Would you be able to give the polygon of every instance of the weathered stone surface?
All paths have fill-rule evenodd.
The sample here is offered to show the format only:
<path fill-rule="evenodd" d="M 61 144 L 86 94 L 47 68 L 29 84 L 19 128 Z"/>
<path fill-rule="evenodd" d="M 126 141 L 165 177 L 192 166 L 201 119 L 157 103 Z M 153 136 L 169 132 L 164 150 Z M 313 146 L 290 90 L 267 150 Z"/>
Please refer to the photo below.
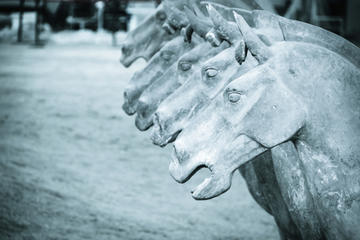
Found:
<path fill-rule="evenodd" d="M 253 197 L 266 211 L 274 216 L 282 239 L 356 239 L 360 234 L 360 146 L 358 138 L 360 131 L 360 81 L 360 52 L 357 47 L 338 36 L 311 25 L 286 19 L 262 10 L 250 11 L 235 9 L 214 4 L 207 6 L 209 19 L 198 9 L 184 8 L 184 14 L 171 6 L 174 16 L 186 16 L 189 24 L 184 31 L 185 41 L 191 42 L 193 32 L 199 35 L 216 47 L 225 41 L 231 46 L 211 58 L 195 57 L 204 63 L 181 80 L 181 70 L 189 70 L 189 64 L 180 65 L 185 55 L 161 77 L 146 83 L 141 91 L 140 103 L 137 107 L 138 115 L 135 123 L 140 130 L 147 130 L 151 125 L 151 115 L 154 125 L 152 139 L 155 144 L 162 146 L 174 141 L 174 153 L 169 169 L 175 180 L 181 183 L 185 182 L 202 167 L 207 167 L 212 174 L 192 191 L 192 197 L 201 200 L 215 197 L 230 189 L 233 172 L 239 168 Z M 168 32 L 173 33 L 172 27 L 184 27 L 186 21 L 179 25 L 180 19 L 172 17 L 167 20 L 169 27 Z M 199 47 L 187 53 L 201 55 Z"/>
<path fill-rule="evenodd" d="M 234 48 L 227 48 L 216 56 L 210 59 L 203 64 L 201 71 L 195 72 L 189 81 L 188 81 L 179 88 L 160 105 L 154 116 L 154 125 L 152 137 L 154 143 L 160 145 L 165 145 L 175 137 L 177 133 L 191 122 L 196 114 L 207 106 L 211 101 L 226 85 L 229 82 L 236 77 L 235 75 L 244 73 L 257 65 L 256 60 L 250 55 L 240 67 L 234 57 Z"/>
<path fill-rule="evenodd" d="M 276 174 L 276 182 L 280 189 L 282 197 L 287 208 L 291 215 L 291 217 L 301 234 L 301 239 L 321 239 L 322 235 L 318 218 L 312 196 L 309 190 L 308 183 L 304 172 L 304 168 L 299 157 L 299 155 L 295 146 L 290 140 L 271 149 L 271 156 L 273 161 L 275 176 Z"/>
<path fill-rule="evenodd" d="M 181 56 L 160 78 L 156 80 L 147 88 L 143 92 L 140 97 L 136 112 L 137 112 L 137 116 L 135 122 L 139 130 L 147 130 L 153 123 L 153 114 L 161 103 L 178 88 L 189 80 L 194 72 L 200 71 L 202 63 L 213 56 L 222 51 L 230 45 L 225 42 L 222 47 L 212 48 L 209 43 L 205 42 L 200 44 L 193 49 Z"/>
<path fill-rule="evenodd" d="M 167 17 L 162 4 L 160 4 L 157 8 L 154 14 L 150 16 L 141 24 L 135 29 L 127 34 L 126 40 L 122 43 L 122 52 L 120 61 L 125 67 L 129 67 L 135 60 L 139 58 L 143 58 L 147 61 L 158 51 L 159 51 L 163 45 L 170 40 L 177 36 L 177 34 L 170 34 L 163 29 L 162 26 L 166 20 Z"/>
<path fill-rule="evenodd" d="M 247 57 L 246 61 L 242 63 L 246 55 L 244 41 L 241 34 L 233 23 L 229 23 L 223 18 L 219 14 L 214 8 L 209 7 L 209 12 L 213 27 L 218 33 L 220 41 L 225 41 L 230 43 L 232 49 L 227 49 L 220 53 L 216 56 L 203 63 L 202 69 L 191 76 L 191 79 L 181 86 L 160 105 L 154 115 L 154 127 L 152 135 L 153 142 L 158 145 L 163 146 L 175 138 L 178 133 L 187 125 L 200 110 L 204 109 L 217 94 L 224 88 L 227 83 L 256 66 L 258 63 L 251 55 Z M 268 39 L 274 39 L 272 42 L 282 38 L 271 35 Z M 261 33 L 263 29 L 259 23 L 257 33 Z"/>
<path fill-rule="evenodd" d="M 301 235 L 303 239 L 356 239 L 359 234 L 357 225 L 360 221 L 359 195 L 360 191 L 360 149 L 358 138 L 360 129 L 359 112 L 360 69 L 344 56 L 322 46 L 301 42 L 283 42 L 275 44 L 264 51 L 265 46 L 255 39 L 256 35 L 246 33 L 250 28 L 244 28 L 244 21 L 237 21 L 250 51 L 261 64 L 232 82 L 211 102 L 207 109 L 196 116 L 187 127 L 183 129 L 174 144 L 174 158 L 170 166 L 170 171 L 176 180 L 182 182 L 187 180 L 198 167 L 207 166 L 212 173 L 211 177 L 198 186 L 192 195 L 197 199 L 206 199 L 217 196 L 230 187 L 232 173 L 244 163 L 251 160 L 267 149 L 272 149 L 277 182 L 282 196 L 274 199 L 266 198 L 269 193 L 272 197 L 281 195 L 274 193 L 275 189 L 269 186 L 262 191 L 276 220 L 283 237 L 289 239 L 297 239 Z M 273 181 L 269 179 L 262 181 L 257 174 L 260 189 Z M 281 198 L 288 205 L 285 210 L 276 207 Z M 297 227 L 293 233 L 293 227 L 284 228 L 281 226 L 290 226 L 290 219 Z M 293 151 L 297 151 L 299 157 L 295 157 Z M 297 198 L 297 194 L 305 194 L 301 198 Z M 306 228 L 309 220 L 312 228 Z M 312 212 L 304 213 L 301 208 Z M 293 141 L 296 148 L 290 146 Z M 259 170 L 263 175 L 266 170 Z M 289 174 L 295 168 L 294 174 Z M 288 157 L 286 151 L 291 153 Z M 289 164 L 292 160 L 295 164 Z"/>
<path fill-rule="evenodd" d="M 153 82 L 161 77 L 166 71 L 178 58 L 201 42 L 201 40 L 195 41 L 188 43 L 184 42 L 182 37 L 178 36 L 169 42 L 157 53 L 153 56 L 147 65 L 143 70 L 139 71 L 134 74 L 124 92 L 124 100 L 123 109 L 127 114 L 131 115 L 135 113 L 137 108 L 138 100 L 144 90 Z"/>
<path fill-rule="evenodd" d="M 189 23 L 188 19 L 184 11 L 184 6 L 186 5 L 192 8 L 199 8 L 199 12 L 204 12 L 204 8 L 201 4 L 202 0 L 164 0 L 163 3 L 158 6 L 154 14 L 150 15 L 146 20 L 135 29 L 127 34 L 126 40 L 122 43 L 122 53 L 120 61 L 125 67 L 129 67 L 136 59 L 143 58 L 147 61 L 169 41 L 179 35 L 179 30 L 187 26 Z M 262 9 L 262 7 L 254 1 L 241 1 L 233 0 L 227 1 L 217 0 L 213 0 L 208 3 L 219 3 L 224 5 L 217 5 L 222 9 L 225 4 L 227 7 L 240 8 L 251 10 L 256 9 Z M 229 15 L 230 11 L 225 12 Z"/>

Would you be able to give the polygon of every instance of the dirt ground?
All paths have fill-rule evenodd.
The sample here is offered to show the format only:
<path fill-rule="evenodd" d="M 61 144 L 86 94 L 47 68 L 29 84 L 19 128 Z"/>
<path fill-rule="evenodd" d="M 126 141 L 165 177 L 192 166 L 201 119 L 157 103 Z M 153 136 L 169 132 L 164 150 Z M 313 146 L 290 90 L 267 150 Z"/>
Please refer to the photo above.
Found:
<path fill-rule="evenodd" d="M 134 119 L 125 115 L 121 110 L 123 89 L 134 71 L 144 66 L 144 62 L 138 62 L 128 70 L 119 64 L 119 50 L 104 46 L 57 45 L 51 44 L 41 48 L 35 48 L 28 45 L 2 44 L 0 48 L 0 239 L 137 239 L 240 239 L 244 240 L 279 239 L 273 219 L 255 203 L 249 194 L 244 181 L 238 173 L 234 176 L 232 189 L 224 195 L 208 201 L 194 201 L 189 191 L 207 175 L 207 170 L 200 171 L 189 183 L 182 185 L 175 182 L 168 173 L 170 148 L 162 149 L 151 144 L 149 134 L 139 132 L 134 125 Z"/>

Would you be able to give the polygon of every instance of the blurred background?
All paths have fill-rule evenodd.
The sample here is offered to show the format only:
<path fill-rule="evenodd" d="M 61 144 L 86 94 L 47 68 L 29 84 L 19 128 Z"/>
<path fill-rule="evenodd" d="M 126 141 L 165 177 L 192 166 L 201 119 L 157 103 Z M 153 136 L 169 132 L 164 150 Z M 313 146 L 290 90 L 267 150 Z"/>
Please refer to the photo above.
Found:
<path fill-rule="evenodd" d="M 247 189 L 246 184 L 239 174 L 235 174 L 232 187 L 227 193 L 209 201 L 194 201 L 189 191 L 209 174 L 207 170 L 202 170 L 187 183 L 183 185 L 176 183 L 169 175 L 168 170 L 171 148 L 162 149 L 152 145 L 148 132 L 142 133 L 134 127 L 134 118 L 125 115 L 121 110 L 123 90 L 134 72 L 142 69 L 147 64 L 142 60 L 138 60 L 129 68 L 125 68 L 119 63 L 121 42 L 129 31 L 135 28 L 144 18 L 152 13 L 160 1 L 109 0 L 104 1 L 80 0 L 0 0 L 0 239 L 209 239 L 279 239 L 275 224 L 272 218 L 254 202 Z M 343 36 L 356 44 L 360 42 L 360 0 L 258 0 L 259 4 L 269 10 L 284 16 L 318 25 Z"/>
<path fill-rule="evenodd" d="M 112 44 L 116 46 L 119 36 L 115 36 L 119 32 L 125 32 L 134 29 L 145 17 L 151 13 L 162 0 L 106 0 L 102 1 L 92 0 L 0 0 L 0 41 L 20 41 L 33 39 L 37 44 L 41 44 L 41 40 L 48 40 L 48 36 L 40 37 L 41 34 L 45 35 L 50 32 L 55 33 L 72 30 L 84 32 L 88 31 L 97 32 L 105 31 L 112 34 Z M 274 12 L 286 17 L 303 21 L 320 26 L 338 34 L 356 43 L 360 42 L 360 29 L 359 20 L 360 2 L 357 0 L 256 0 L 263 8 Z"/>

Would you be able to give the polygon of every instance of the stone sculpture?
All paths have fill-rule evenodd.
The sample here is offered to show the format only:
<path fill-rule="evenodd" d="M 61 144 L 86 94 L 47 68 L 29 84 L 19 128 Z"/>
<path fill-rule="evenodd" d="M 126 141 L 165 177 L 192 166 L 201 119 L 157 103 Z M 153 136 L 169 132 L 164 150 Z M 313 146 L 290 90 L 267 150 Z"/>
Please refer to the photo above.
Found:
<path fill-rule="evenodd" d="M 188 21 L 183 12 L 185 5 L 196 8 L 201 8 L 200 12 L 204 10 L 201 4 L 201 0 L 162 0 L 163 3 L 158 6 L 155 12 L 151 15 L 135 29 L 127 34 L 126 38 L 122 44 L 121 51 L 122 53 L 120 61 L 125 67 L 129 67 L 133 62 L 139 58 L 143 58 L 147 61 L 166 44 L 166 43 L 179 35 L 180 30 L 188 25 Z M 262 7 L 254 1 L 250 0 L 244 0 L 240 1 L 236 0 L 230 0 L 226 1 L 218 0 L 210 0 L 209 2 L 217 3 L 217 2 L 225 5 L 229 7 L 237 7 L 247 9 L 262 9 Z"/>
<path fill-rule="evenodd" d="M 215 48 L 211 47 L 209 43 L 203 42 L 188 52 L 181 56 L 179 60 L 174 63 L 160 78 L 156 80 L 141 94 L 137 108 L 137 116 L 135 122 L 139 130 L 147 130 L 153 123 L 153 114 L 161 103 L 177 89 L 189 80 L 193 72 L 200 71 L 200 67 L 203 62 L 204 61 L 214 56 L 229 46 L 228 44 L 224 43 L 221 47 Z"/>
<path fill-rule="evenodd" d="M 299 218 L 298 229 L 300 235 L 288 236 L 294 239 L 307 236 L 311 239 L 355 239 L 359 236 L 360 210 L 359 194 L 360 190 L 360 170 L 358 134 L 360 129 L 359 94 L 360 84 L 359 80 L 360 72 L 357 66 L 349 62 L 347 56 L 341 56 L 326 48 L 301 42 L 283 42 L 268 48 L 251 33 L 245 21 L 241 16 L 237 16 L 239 27 L 245 38 L 249 50 L 261 64 L 229 84 L 223 92 L 186 128 L 180 133 L 174 144 L 174 160 L 170 166 L 170 171 L 176 180 L 182 182 L 186 181 L 195 170 L 202 166 L 209 167 L 212 177 L 207 179 L 192 192 L 195 199 L 207 199 L 221 194 L 230 187 L 232 173 L 242 165 L 269 150 L 272 156 L 264 161 L 273 161 L 275 174 L 283 197 L 287 205 L 292 219 Z M 285 177 L 292 167 L 288 162 L 288 158 L 295 162 L 299 177 L 294 184 L 289 183 L 293 175 Z M 304 228 L 307 219 L 311 219 L 313 229 Z"/>
<path fill-rule="evenodd" d="M 214 8 L 210 7 L 209 14 L 212 21 L 212 27 L 216 29 L 216 34 L 219 42 L 224 39 L 231 44 L 231 48 L 226 49 L 203 64 L 202 68 L 192 74 L 189 80 L 180 87 L 164 101 L 158 108 L 154 115 L 154 127 L 152 137 L 154 144 L 163 146 L 175 138 L 179 131 L 187 125 L 197 113 L 210 103 L 210 102 L 224 86 L 238 75 L 245 73 L 259 63 L 250 55 L 243 64 L 242 62 L 245 56 L 244 48 L 244 42 L 236 27 L 222 18 Z M 258 24 L 258 32 L 261 32 L 260 24 Z M 274 41 L 280 37 L 274 36 Z"/>
<path fill-rule="evenodd" d="M 173 2 L 169 1 L 164 1 L 163 6 L 159 6 L 155 15 L 156 16 L 163 13 L 166 8 L 166 18 L 162 23 L 161 31 L 165 30 L 174 38 L 167 42 L 168 38 L 156 39 L 150 42 L 144 42 L 144 40 L 148 41 L 153 37 L 144 37 L 142 34 L 142 29 L 147 27 L 151 30 L 151 34 L 146 35 L 158 34 L 156 33 L 160 30 L 154 27 L 159 25 L 159 23 L 154 24 L 156 18 L 152 16 L 142 24 L 134 31 L 130 32 L 127 38 L 128 40 L 133 42 L 132 48 L 141 49 L 141 46 L 155 46 L 160 47 L 159 42 L 166 43 L 150 60 L 149 64 L 141 71 L 137 72 L 132 78 L 124 93 L 125 102 L 123 106 L 124 111 L 129 115 L 135 114 L 140 95 L 150 84 L 165 73 L 168 69 L 181 55 L 190 50 L 197 44 L 201 43 L 201 39 L 197 38 L 196 43 L 180 43 L 182 38 L 178 35 L 179 29 L 189 24 L 189 20 L 184 13 L 183 13 L 178 9 L 184 6 L 180 2 Z M 145 124 L 141 122 L 140 118 L 137 118 L 136 125 L 139 129 L 145 130 L 149 127 L 144 125 L 151 125 L 151 120 L 149 124 Z M 200 1 L 190 1 L 195 10 L 196 8 L 199 15 L 201 12 L 197 5 Z M 151 54 L 146 56 L 152 56 L 156 47 L 151 47 L 148 49 L 152 49 Z M 132 54 L 122 55 L 126 57 L 135 56 Z M 137 57 L 140 57 L 141 53 L 137 52 L 138 53 Z M 123 48 L 126 47 L 126 43 L 124 43 Z M 198 24 L 198 29 L 202 28 Z M 135 42 L 135 35 L 137 40 Z M 159 43 L 152 43 L 157 41 Z M 130 57 L 134 60 L 136 58 Z M 159 36 L 163 36 L 161 33 Z"/>
<path fill-rule="evenodd" d="M 123 109 L 127 114 L 131 115 L 135 113 L 137 108 L 138 100 L 144 90 L 153 82 L 162 76 L 166 70 L 168 68 L 183 54 L 191 49 L 201 42 L 201 40 L 196 41 L 189 43 L 184 42 L 182 37 L 178 36 L 172 40 L 167 43 L 163 48 L 153 56 L 145 68 L 139 71 L 134 74 L 125 90 L 124 95 L 124 100 Z"/>
<path fill-rule="evenodd" d="M 162 27 L 167 17 L 162 4 L 160 4 L 157 8 L 155 13 L 148 17 L 142 24 L 132 31 L 128 33 L 126 38 L 122 45 L 121 49 L 122 53 L 120 61 L 125 67 L 129 67 L 133 62 L 139 58 L 143 58 L 148 61 L 167 41 L 171 40 L 174 36 L 168 34 Z"/>
<path fill-rule="evenodd" d="M 186 42 L 195 39 L 194 47 L 187 49 L 162 76 L 154 74 L 150 81 L 138 78 L 143 87 L 137 97 L 137 127 L 146 131 L 151 125 L 151 115 L 154 123 L 152 138 L 154 143 L 163 146 L 173 141 L 174 153 L 169 168 L 171 174 L 175 180 L 181 183 L 185 182 L 202 167 L 210 169 L 211 175 L 192 191 L 192 196 L 199 200 L 211 199 L 230 189 L 233 172 L 239 170 L 246 181 L 249 191 L 260 206 L 274 217 L 282 239 L 357 239 L 360 234 L 360 148 L 358 137 L 360 130 L 360 49 L 344 39 L 315 26 L 291 20 L 260 10 L 249 11 L 213 4 L 207 6 L 210 20 L 199 10 L 184 9 L 188 24 L 183 31 Z M 214 46 L 221 46 L 211 50 L 208 44 L 197 40 L 194 33 L 207 40 Z M 196 59 L 194 70 L 186 73 L 192 66 L 189 59 Z M 204 49 L 209 49 L 209 53 L 199 57 L 200 53 Z M 150 61 L 151 69 L 158 65 Z"/>

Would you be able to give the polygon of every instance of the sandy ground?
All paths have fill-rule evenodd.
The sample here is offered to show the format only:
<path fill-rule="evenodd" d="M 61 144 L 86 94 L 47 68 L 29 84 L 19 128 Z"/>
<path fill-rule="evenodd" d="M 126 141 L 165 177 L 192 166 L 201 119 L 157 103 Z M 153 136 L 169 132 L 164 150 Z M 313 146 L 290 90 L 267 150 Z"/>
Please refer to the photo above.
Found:
<path fill-rule="evenodd" d="M 119 62 L 119 50 L 103 46 L 58 45 L 50 44 L 41 49 L 25 45 L 1 44 L 0 49 L 0 239 L 180 239 L 279 239 L 273 219 L 253 201 L 239 173 L 234 177 L 232 190 L 217 198 L 209 201 L 194 201 L 189 191 L 207 175 L 206 169 L 198 173 L 189 183 L 182 185 L 175 182 L 168 173 L 170 148 L 162 149 L 152 145 L 148 134 L 137 131 L 134 125 L 134 119 L 125 115 L 121 110 L 123 89 L 134 71 L 145 65 L 139 61 L 131 69 L 124 69 Z"/>

